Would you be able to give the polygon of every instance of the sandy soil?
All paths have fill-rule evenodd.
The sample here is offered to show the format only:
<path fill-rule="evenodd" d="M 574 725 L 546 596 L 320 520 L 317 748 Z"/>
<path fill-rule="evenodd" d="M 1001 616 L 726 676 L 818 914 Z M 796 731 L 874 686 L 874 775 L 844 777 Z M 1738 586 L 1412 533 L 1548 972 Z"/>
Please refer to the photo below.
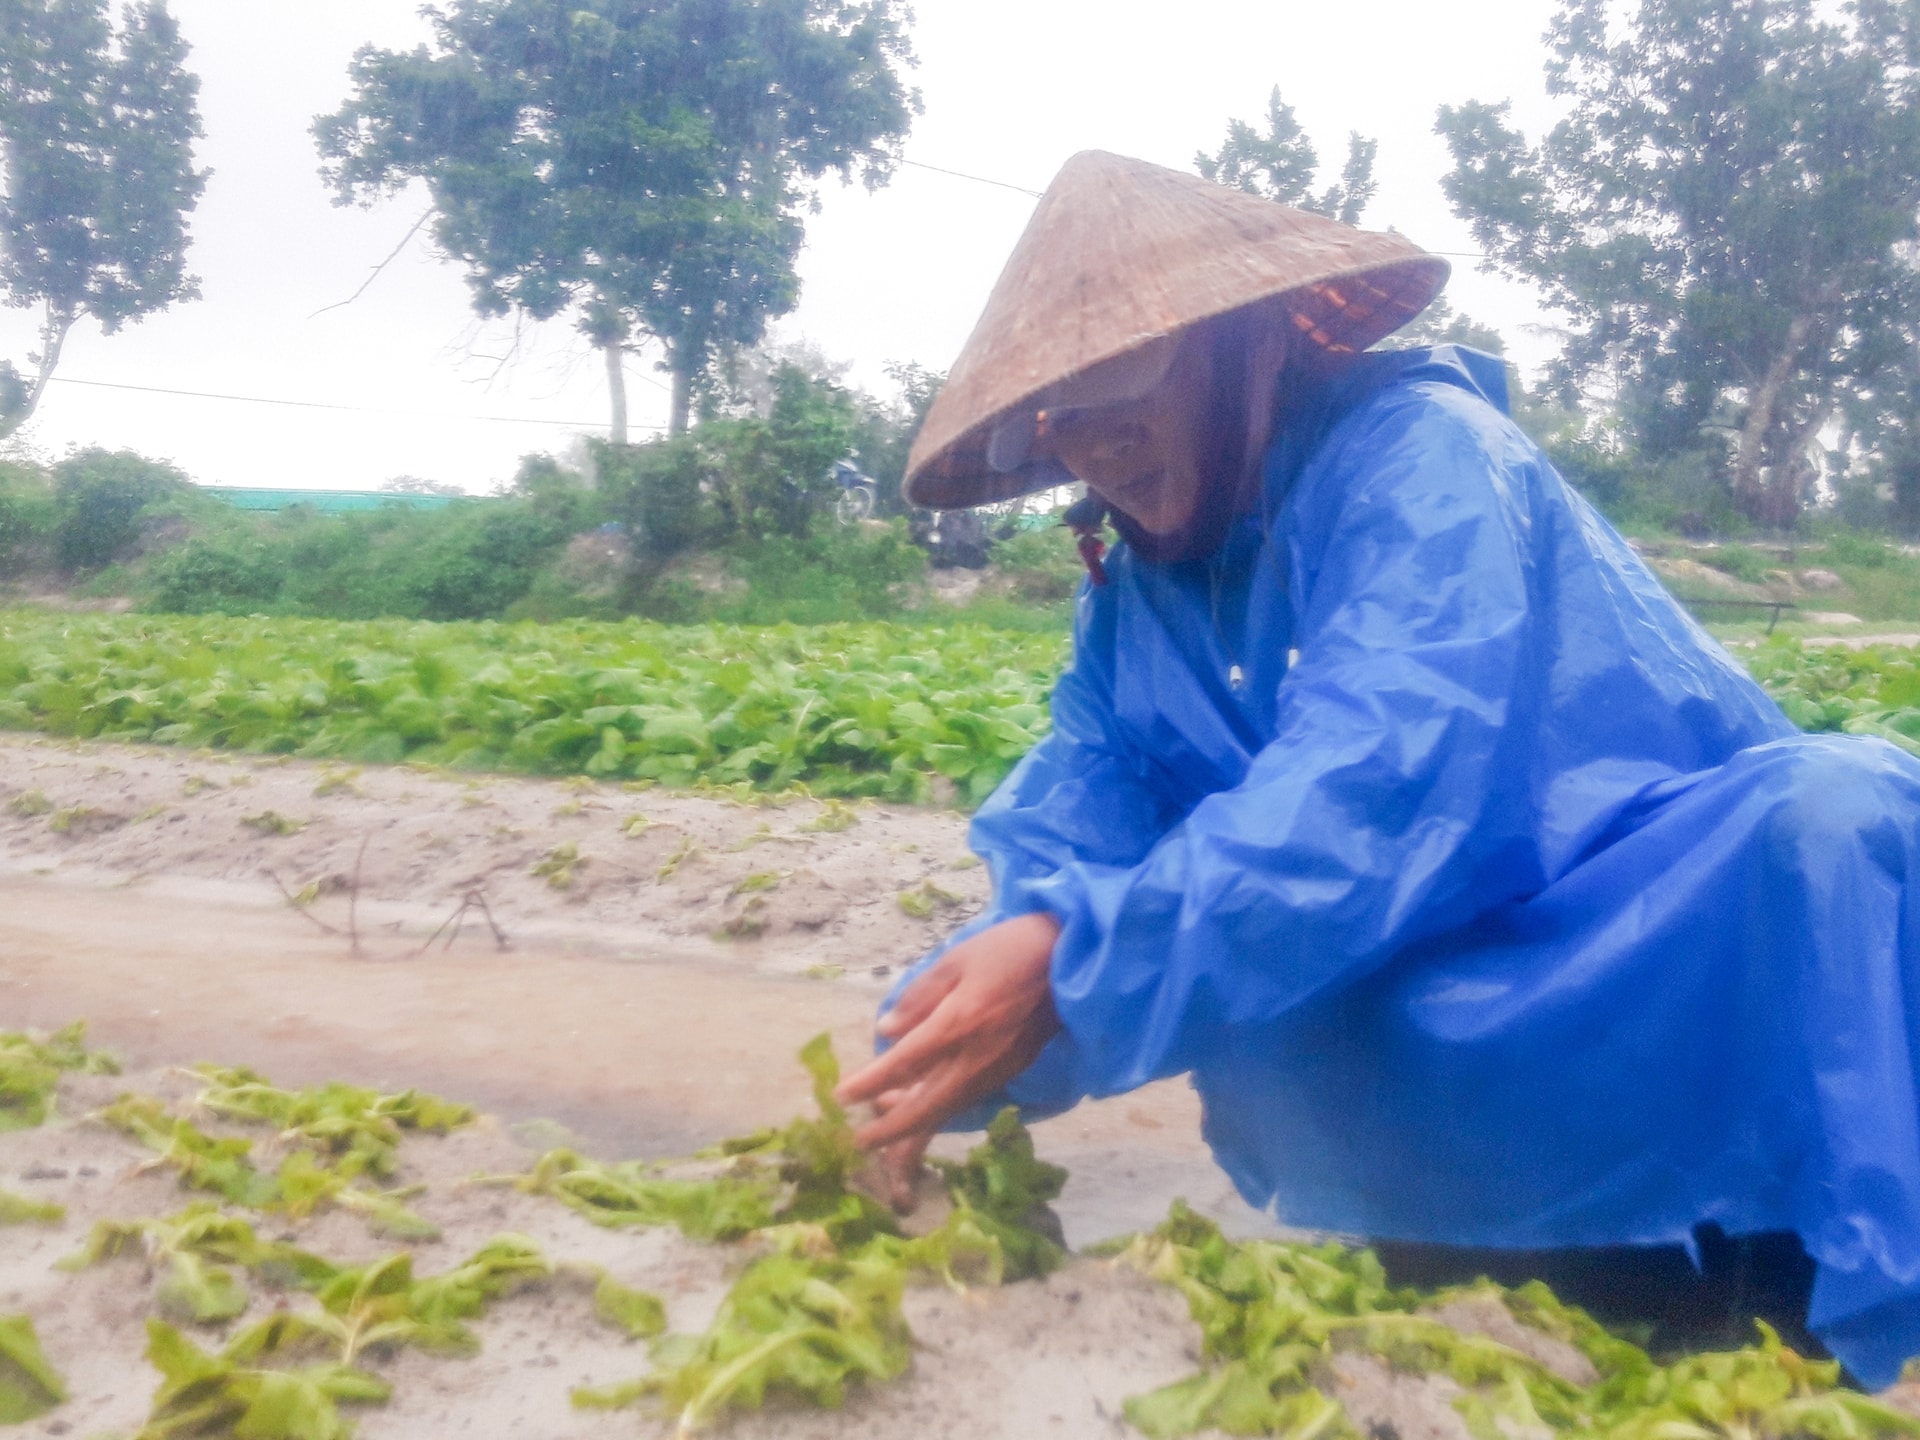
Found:
<path fill-rule="evenodd" d="M 741 1437 L 1033 1436 L 1110 1436 L 1124 1397 L 1180 1377 L 1195 1366 L 1197 1337 L 1173 1293 L 1099 1262 L 1078 1261 L 1046 1282 L 957 1295 L 942 1289 L 915 1290 L 906 1307 L 917 1342 L 913 1369 L 901 1383 L 856 1398 L 843 1413 L 779 1410 L 731 1424 L 726 1433 Z M 183 1102 L 192 1089 L 176 1072 L 151 1072 L 117 1079 L 75 1078 L 63 1086 L 63 1119 L 40 1129 L 0 1137 L 0 1178 L 9 1188 L 69 1207 L 61 1225 L 9 1227 L 0 1246 L 0 1311 L 31 1315 L 46 1354 L 67 1378 L 72 1397 L 28 1433 L 131 1433 L 144 1421 L 158 1378 L 141 1357 L 156 1278 L 140 1257 L 121 1257 L 73 1275 L 51 1267 L 78 1246 L 94 1221 L 171 1213 L 187 1201 L 170 1172 L 143 1168 L 144 1152 L 84 1114 L 125 1087 Z M 365 1438 L 663 1435 L 671 1429 L 643 1411 L 585 1412 L 568 1403 L 573 1387 L 630 1379 L 647 1369 L 646 1349 L 596 1321 L 585 1287 L 557 1281 L 506 1297 L 476 1324 L 483 1351 L 472 1359 L 444 1359 L 411 1352 L 369 1360 L 396 1387 L 390 1404 L 353 1411 Z M 597 1266 L 662 1298 L 676 1330 L 704 1328 L 745 1255 L 741 1247 L 698 1245 L 666 1230 L 618 1232 L 598 1228 L 551 1200 L 469 1182 L 469 1176 L 524 1171 L 535 1152 L 495 1121 L 442 1137 L 409 1137 L 400 1182 L 428 1187 L 412 1206 L 442 1228 L 441 1239 L 413 1246 L 417 1274 L 451 1266 L 499 1233 L 527 1235 L 552 1261 Z M 263 1228 L 337 1261 L 363 1261 L 392 1252 L 356 1218 L 332 1211 L 305 1223 L 267 1222 Z M 194 1338 L 207 1347 L 276 1306 L 312 1303 L 256 1285 L 248 1313 L 228 1327 L 204 1327 Z"/>
<path fill-rule="evenodd" d="M 344 931 L 356 875 L 359 933 L 381 954 L 416 946 L 470 895 L 483 897 L 513 943 L 539 942 L 637 959 L 672 952 L 784 975 L 836 967 L 896 967 L 924 951 L 944 928 L 976 911 L 988 892 L 985 873 L 964 848 L 964 818 L 954 812 L 871 805 L 850 809 L 807 802 L 762 806 L 576 781 L 548 782 L 398 767 L 347 768 L 163 749 L 0 737 L 0 873 L 63 876 L 237 902 L 311 893 L 308 915 Z"/>
<path fill-rule="evenodd" d="M 807 1085 L 791 1058 L 809 1036 L 828 1029 L 849 1062 L 868 1052 L 872 1010 L 894 976 L 985 898 L 985 871 L 965 864 L 964 818 L 952 812 L 861 806 L 843 831 L 803 831 L 826 808 L 807 801 L 768 809 L 693 797 L 507 778 L 469 783 L 403 768 L 360 772 L 346 790 L 332 767 L 230 759 L 198 753 L 0 737 L 0 1028 L 54 1027 L 78 1017 L 136 1067 L 215 1061 L 253 1066 L 290 1085 L 331 1080 L 435 1090 L 480 1105 L 511 1123 L 555 1121 L 603 1156 L 673 1155 L 804 1109 Z M 1075 1244 L 1154 1223 L 1178 1194 L 1243 1232 L 1271 1228 L 1240 1202 L 1201 1144 L 1193 1092 L 1177 1082 L 1076 1111 L 1041 1129 L 1052 1154 L 1076 1174 L 1061 1214 Z M 269 873 L 295 893 L 318 876 L 349 873 L 367 835 L 356 913 L 361 955 L 288 905 Z M 757 939 L 712 939 L 710 918 L 739 912 L 732 885 L 780 862 L 788 872 L 768 897 L 769 929 Z M 422 945 L 478 875 L 512 948 L 500 950 L 477 915 L 452 944 Z M 567 891 L 527 872 L 573 837 L 591 862 Z M 896 899 L 928 883 L 964 899 L 918 919 Z M 648 859 L 690 833 L 703 852 L 663 880 Z M 267 835 L 241 822 L 267 811 L 314 820 L 294 835 Z M 344 933 L 350 895 L 324 894 L 309 912 Z M 643 808 L 655 827 L 630 840 L 618 822 Z M 70 808 L 121 819 L 71 818 L 64 832 L 52 822 Z M 734 847 L 763 833 L 799 837 Z"/>
<path fill-rule="evenodd" d="M 491 1112 L 469 1130 L 406 1140 L 399 1182 L 426 1187 L 412 1205 L 442 1228 L 441 1240 L 415 1247 L 419 1272 L 443 1269 L 502 1231 L 530 1235 L 553 1261 L 592 1264 L 664 1297 L 675 1330 L 704 1327 L 744 1255 L 740 1247 L 700 1246 L 667 1231 L 607 1232 L 549 1200 L 469 1179 L 525 1169 L 536 1153 L 563 1142 L 605 1157 L 676 1155 L 810 1108 L 795 1052 L 810 1035 L 830 1030 L 843 1058 L 865 1054 L 873 1006 L 897 971 L 982 902 L 986 877 L 967 861 L 956 814 L 863 806 L 842 830 L 806 827 L 847 816 L 809 801 L 773 808 L 567 784 L 269 763 L 165 751 L 0 738 L 0 1029 L 56 1026 L 79 1017 L 131 1067 L 127 1077 L 68 1077 L 53 1124 L 0 1137 L 0 1187 L 68 1206 L 62 1224 L 0 1229 L 0 1313 L 29 1313 L 74 1398 L 25 1434 L 131 1433 L 145 1416 L 158 1378 L 141 1357 L 155 1278 L 134 1258 L 71 1274 L 50 1268 L 100 1220 L 171 1214 L 189 1198 L 132 1143 L 87 1116 L 126 1088 L 184 1101 L 193 1085 L 173 1067 L 208 1060 L 259 1068 L 283 1085 L 325 1081 L 429 1089 Z M 1199 1337 L 1177 1295 L 1107 1263 L 1079 1258 L 1047 1282 L 972 1293 L 910 1292 L 915 1357 L 909 1375 L 832 1413 L 773 1410 L 726 1427 L 743 1440 L 1117 1436 L 1123 1400 L 1192 1371 Z M 356 1416 L 366 1440 L 667 1434 L 657 1418 L 573 1410 L 570 1389 L 643 1374 L 647 1351 L 594 1321 L 584 1288 L 554 1283 L 506 1298 L 477 1325 L 483 1353 L 462 1361 L 404 1353 L 376 1364 L 396 1385 L 393 1401 Z M 1153 1225 L 1178 1194 L 1240 1234 L 1277 1228 L 1241 1203 L 1205 1153 L 1191 1089 L 1167 1083 L 1036 1126 L 1040 1151 L 1073 1173 L 1058 1209 L 1071 1245 Z M 1469 1440 L 1449 1381 L 1395 1374 L 1364 1356 L 1341 1356 L 1325 1381 L 1364 1431 L 1416 1440 Z M 338 1260 L 371 1258 L 395 1248 L 341 1212 L 266 1230 Z M 452 942 L 422 943 L 476 890 L 511 943 L 502 949 L 477 915 Z M 565 889 L 532 872 L 567 843 L 583 858 Z M 1460 1312 L 1447 1322 L 1525 1342 L 1509 1315 Z M 289 833 L 249 820 L 269 812 L 304 823 Z M 310 1301 L 256 1291 L 253 1308 Z M 925 918 L 899 904 L 902 891 L 929 899 Z"/>

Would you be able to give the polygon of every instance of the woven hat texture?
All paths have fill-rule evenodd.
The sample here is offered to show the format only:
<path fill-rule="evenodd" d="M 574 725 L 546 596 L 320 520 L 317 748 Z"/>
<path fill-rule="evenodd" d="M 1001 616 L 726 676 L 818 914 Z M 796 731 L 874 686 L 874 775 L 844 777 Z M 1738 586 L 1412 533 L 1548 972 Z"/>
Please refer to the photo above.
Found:
<path fill-rule="evenodd" d="M 1012 412 L 1045 408 L 1047 397 L 1093 367 L 1206 320 L 1279 296 L 1289 321 L 1316 343 L 1335 353 L 1359 352 L 1398 328 L 1427 306 L 1446 282 L 1450 266 L 1397 234 L 1365 231 L 1177 171 L 1105 152 L 1087 151 L 1070 158 L 1042 197 L 911 448 L 905 490 L 912 503 L 941 509 L 985 504 L 1060 482 L 1061 470 L 1043 463 L 1003 473 L 988 461 L 994 425 Z"/>

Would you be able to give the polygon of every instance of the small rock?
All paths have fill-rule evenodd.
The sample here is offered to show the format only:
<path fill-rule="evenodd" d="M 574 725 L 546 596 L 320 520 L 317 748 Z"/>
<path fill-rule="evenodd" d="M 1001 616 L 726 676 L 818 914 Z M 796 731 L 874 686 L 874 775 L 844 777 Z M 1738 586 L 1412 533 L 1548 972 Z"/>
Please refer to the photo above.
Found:
<path fill-rule="evenodd" d="M 39 1165 L 35 1165 L 21 1173 L 21 1178 L 26 1181 L 42 1181 L 61 1180 L 69 1177 L 69 1172 L 65 1169 Z"/>
<path fill-rule="evenodd" d="M 1821 568 L 1810 568 L 1798 572 L 1798 581 L 1805 589 L 1816 591 L 1828 591 L 1844 588 L 1845 582 L 1836 572 Z"/>

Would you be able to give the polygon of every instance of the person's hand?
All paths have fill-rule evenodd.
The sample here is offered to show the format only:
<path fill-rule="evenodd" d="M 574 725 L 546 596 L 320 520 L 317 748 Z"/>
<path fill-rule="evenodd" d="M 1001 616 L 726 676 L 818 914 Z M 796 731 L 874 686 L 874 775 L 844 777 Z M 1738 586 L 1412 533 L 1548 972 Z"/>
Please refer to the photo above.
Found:
<path fill-rule="evenodd" d="M 1050 962 L 1060 926 L 1051 915 L 1034 914 L 1003 921 L 953 948 L 912 985 L 877 1027 L 879 1035 L 895 1042 L 888 1051 L 845 1079 L 835 1093 L 842 1103 L 872 1102 L 878 1115 L 855 1134 L 862 1147 L 879 1152 L 897 1204 L 909 1203 L 924 1151 L 942 1123 L 1024 1071 L 1060 1028 L 1051 997 Z"/>

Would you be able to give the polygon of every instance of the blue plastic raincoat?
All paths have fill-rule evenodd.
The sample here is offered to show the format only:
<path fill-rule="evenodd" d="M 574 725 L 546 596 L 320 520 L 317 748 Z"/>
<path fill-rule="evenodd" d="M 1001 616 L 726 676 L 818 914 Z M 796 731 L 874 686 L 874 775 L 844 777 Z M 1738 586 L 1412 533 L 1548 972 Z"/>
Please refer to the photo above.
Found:
<path fill-rule="evenodd" d="M 1072 663 L 1053 696 L 1053 728 L 976 815 L 971 843 L 992 864 L 994 903 L 965 934 L 1010 915 L 1047 910 L 1062 923 L 1051 979 L 1063 1033 L 1008 1093 L 1038 1114 L 1187 1071 L 1205 1102 L 1205 1136 L 1245 1197 L 1291 1223 L 1380 1238 L 1494 1247 L 1688 1243 L 1693 1226 L 1798 1231 L 1818 1267 L 1810 1324 L 1864 1382 L 1883 1385 L 1920 1346 L 1919 905 L 1909 905 L 1907 874 L 1920 872 L 1920 763 L 1875 739 L 1801 735 L 1507 418 L 1500 363 L 1447 347 L 1363 357 L 1329 390 L 1295 410 L 1265 464 L 1263 514 L 1243 520 L 1209 561 L 1150 566 L 1117 549 L 1104 587 L 1082 589 Z"/>

